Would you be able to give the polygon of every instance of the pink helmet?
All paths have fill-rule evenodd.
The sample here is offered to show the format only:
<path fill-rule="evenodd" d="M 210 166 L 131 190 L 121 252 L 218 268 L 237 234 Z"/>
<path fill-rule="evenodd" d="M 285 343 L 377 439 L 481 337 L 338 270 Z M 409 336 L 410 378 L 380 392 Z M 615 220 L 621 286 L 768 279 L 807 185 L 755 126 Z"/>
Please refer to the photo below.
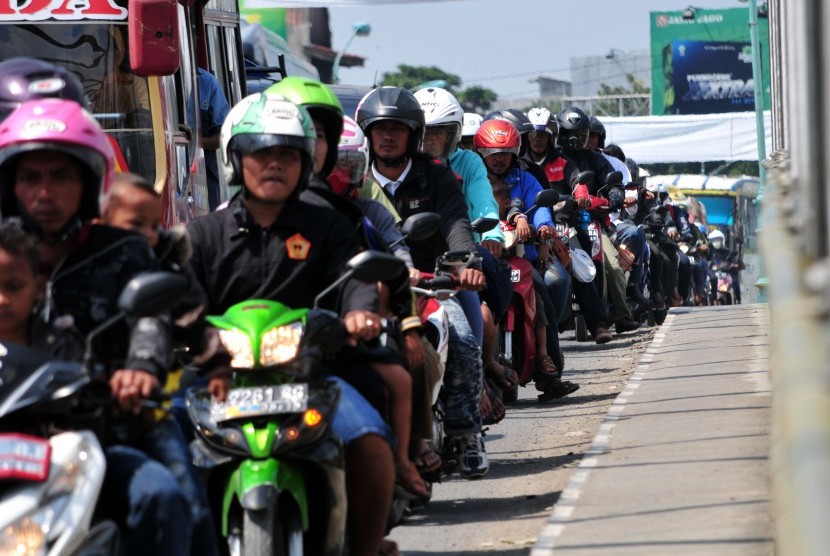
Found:
<path fill-rule="evenodd" d="M 338 148 L 338 160 L 333 170 L 329 175 L 328 180 L 334 192 L 340 195 L 354 196 L 363 182 L 368 169 L 369 157 L 368 141 L 361 129 L 351 117 L 343 116 L 343 127 Z"/>
<path fill-rule="evenodd" d="M 15 173 L 18 157 L 24 153 L 43 150 L 61 152 L 78 160 L 84 167 L 85 188 L 78 216 L 83 222 L 99 216 L 99 198 L 102 187 L 108 191 L 114 176 L 114 154 L 108 137 L 91 115 L 76 102 L 62 99 L 39 99 L 24 102 L 0 124 L 0 213 L 3 217 L 18 216 L 18 204 L 14 196 Z"/>

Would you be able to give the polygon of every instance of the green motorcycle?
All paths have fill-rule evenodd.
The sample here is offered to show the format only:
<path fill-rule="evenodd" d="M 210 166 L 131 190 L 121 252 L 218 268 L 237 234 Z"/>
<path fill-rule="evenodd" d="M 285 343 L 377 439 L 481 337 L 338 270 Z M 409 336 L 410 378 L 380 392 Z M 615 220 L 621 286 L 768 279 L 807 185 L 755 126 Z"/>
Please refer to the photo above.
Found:
<path fill-rule="evenodd" d="M 347 341 L 346 329 L 336 313 L 320 309 L 294 309 L 270 300 L 248 300 L 230 307 L 224 315 L 207 317 L 230 355 L 235 373 L 225 402 L 217 402 L 204 387 L 190 390 L 185 397 L 189 415 L 197 430 L 197 439 L 193 442 L 194 464 L 209 471 L 209 490 L 213 493 L 219 524 L 231 555 L 338 555 L 345 550 L 346 502 L 342 444 L 330 427 L 340 396 L 338 383 L 317 373 Z M 367 281 L 381 280 L 401 269 L 401 263 L 391 255 L 363 252 L 349 261 L 349 271 L 317 297 L 315 304 L 349 278 Z"/>

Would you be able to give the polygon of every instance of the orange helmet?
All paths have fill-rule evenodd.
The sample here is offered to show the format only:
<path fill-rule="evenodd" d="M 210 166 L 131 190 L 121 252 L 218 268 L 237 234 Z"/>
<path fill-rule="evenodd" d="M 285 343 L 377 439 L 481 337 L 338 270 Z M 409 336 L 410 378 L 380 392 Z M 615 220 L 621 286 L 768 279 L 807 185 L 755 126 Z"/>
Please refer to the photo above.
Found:
<path fill-rule="evenodd" d="M 507 121 L 496 119 L 492 119 L 483 122 L 474 137 L 474 144 L 478 152 L 485 158 L 491 154 L 502 152 L 508 152 L 518 156 L 521 144 L 521 138 L 515 127 Z"/>

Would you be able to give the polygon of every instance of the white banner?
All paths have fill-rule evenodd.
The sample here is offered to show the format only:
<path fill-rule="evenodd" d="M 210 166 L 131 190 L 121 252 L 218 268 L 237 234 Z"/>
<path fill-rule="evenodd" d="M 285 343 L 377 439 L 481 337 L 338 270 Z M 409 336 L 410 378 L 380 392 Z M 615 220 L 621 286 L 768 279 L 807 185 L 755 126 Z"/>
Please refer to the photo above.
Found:
<path fill-rule="evenodd" d="M 758 160 L 757 145 L 756 120 L 754 111 L 733 113 L 700 115 L 627 117 L 600 117 L 607 131 L 606 144 L 614 143 L 620 146 L 626 155 L 641 164 L 658 163 L 713 161 L 744 161 Z M 767 154 L 771 151 L 772 133 L 770 113 L 765 111 L 764 116 Z"/>

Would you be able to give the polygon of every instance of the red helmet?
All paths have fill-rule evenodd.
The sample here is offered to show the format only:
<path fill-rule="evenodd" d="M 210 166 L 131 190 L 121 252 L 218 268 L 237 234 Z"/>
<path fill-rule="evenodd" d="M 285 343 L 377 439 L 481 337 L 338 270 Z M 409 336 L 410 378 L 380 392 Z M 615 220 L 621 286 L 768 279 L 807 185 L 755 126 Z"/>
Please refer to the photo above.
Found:
<path fill-rule="evenodd" d="M 485 158 L 491 154 L 502 152 L 508 152 L 518 156 L 521 144 L 521 138 L 515 127 L 510 123 L 504 120 L 492 119 L 483 122 L 474 137 L 474 144 L 478 152 Z"/>

